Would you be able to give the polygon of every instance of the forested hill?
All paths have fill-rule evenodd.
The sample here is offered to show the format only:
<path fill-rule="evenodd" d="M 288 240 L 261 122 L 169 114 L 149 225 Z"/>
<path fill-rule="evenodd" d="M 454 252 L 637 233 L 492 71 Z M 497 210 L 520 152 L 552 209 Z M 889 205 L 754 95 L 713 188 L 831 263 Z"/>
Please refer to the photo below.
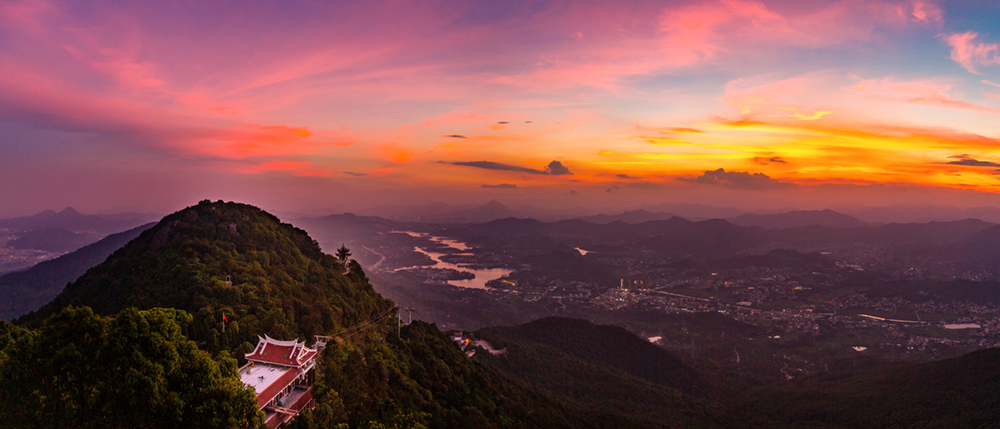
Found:
<path fill-rule="evenodd" d="M 718 381 L 711 374 L 618 326 L 595 325 L 585 320 L 550 317 L 518 326 L 485 328 L 475 332 L 475 338 L 487 341 L 492 348 L 505 351 L 496 355 L 477 348 L 475 358 L 498 370 L 506 376 L 535 390 L 585 409 L 605 411 L 651 424 L 658 424 L 668 427 L 711 428 L 728 426 L 719 397 Z"/>
<path fill-rule="evenodd" d="M 392 302 L 376 294 L 358 263 L 344 264 L 323 252 L 306 233 L 254 207 L 242 204 L 206 201 L 169 215 L 73 282 L 52 303 L 16 321 L 32 331 L 0 321 L 0 376 L 16 383 L 0 383 L 0 420 L 18 427 L 168 427 L 259 427 L 260 423 L 243 412 L 254 400 L 241 395 L 235 360 L 251 350 L 259 335 L 312 342 L 314 333 L 336 336 L 324 349 L 314 392 L 316 407 L 293 421 L 296 428 L 414 428 L 538 428 L 636 427 L 631 420 L 601 412 L 577 410 L 527 390 L 467 356 L 435 326 L 416 321 L 398 331 Z M 190 370 L 211 375 L 210 385 L 201 386 L 183 381 Z M 200 407 L 200 397 L 213 390 L 219 417 L 212 421 L 212 410 Z M 135 413 L 136 408 L 163 411 L 166 420 Z M 110 382 L 100 374 L 124 379 Z"/>
<path fill-rule="evenodd" d="M 996 394 L 1000 381 L 1000 349 L 985 349 L 956 358 L 919 364 L 904 364 L 889 368 L 863 371 L 845 378 L 841 375 L 823 374 L 747 391 L 734 402 L 733 413 L 740 415 L 738 428 L 827 428 L 832 429 L 863 428 L 996 428 L 1000 419 L 1000 399 Z"/>
<path fill-rule="evenodd" d="M 160 307 L 181 309 L 193 315 L 194 319 L 186 334 L 194 340 L 209 343 L 209 350 L 236 349 L 243 343 L 255 343 L 257 335 L 267 334 L 277 338 L 311 338 L 316 334 L 330 333 L 359 322 L 392 307 L 392 303 L 378 295 L 367 281 L 361 267 L 355 263 L 350 266 L 350 273 L 344 274 L 346 267 L 332 256 L 323 253 L 315 241 L 304 232 L 255 207 L 242 204 L 205 201 L 167 216 L 72 283 L 54 300 L 35 313 L 23 317 L 18 321 L 31 327 L 67 306 L 88 306 L 99 314 L 111 315 L 131 306 L 140 309 Z M 223 313 L 230 323 L 226 332 L 221 331 Z"/>

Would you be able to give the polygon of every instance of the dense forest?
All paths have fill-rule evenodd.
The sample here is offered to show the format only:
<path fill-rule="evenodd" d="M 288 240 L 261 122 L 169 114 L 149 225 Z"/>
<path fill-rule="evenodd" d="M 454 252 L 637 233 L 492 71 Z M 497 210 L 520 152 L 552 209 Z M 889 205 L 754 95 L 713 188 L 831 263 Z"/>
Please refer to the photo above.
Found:
<path fill-rule="evenodd" d="M 240 428 L 259 427 L 260 418 L 253 393 L 244 388 L 236 373 L 236 361 L 226 356 L 213 357 L 181 334 L 181 326 L 190 323 L 191 316 L 180 310 L 159 308 L 141 311 L 129 307 L 112 318 L 97 316 L 88 308 L 67 308 L 45 321 L 39 329 L 31 331 L 3 322 L 0 328 L 0 390 L 0 419 L 9 427 L 54 428 L 96 428 L 119 427 L 167 428 L 186 426 L 204 428 Z"/>
<path fill-rule="evenodd" d="M 646 424 L 660 423 L 665 427 L 786 428 L 995 428 L 1000 420 L 1000 402 L 995 393 L 1000 384 L 1000 349 L 986 349 L 956 358 L 919 364 L 863 361 L 855 371 L 829 371 L 787 381 L 756 383 L 748 376 L 736 376 L 680 358 L 641 339 L 619 327 L 594 325 L 587 321 L 561 318 L 547 318 L 519 326 L 485 328 L 474 333 L 476 337 L 505 352 L 496 356 L 479 347 L 474 358 L 499 370 L 506 376 L 550 397 L 586 409 L 614 412 Z"/>
<path fill-rule="evenodd" d="M 670 427 L 726 427 L 724 414 L 718 400 L 721 384 L 711 373 L 617 326 L 599 326 L 583 320 L 549 317 L 519 326 L 486 328 L 475 332 L 475 337 L 505 352 L 497 356 L 477 348 L 476 359 L 499 369 L 504 375 L 549 396 L 584 409 L 609 410 L 622 416 Z"/>

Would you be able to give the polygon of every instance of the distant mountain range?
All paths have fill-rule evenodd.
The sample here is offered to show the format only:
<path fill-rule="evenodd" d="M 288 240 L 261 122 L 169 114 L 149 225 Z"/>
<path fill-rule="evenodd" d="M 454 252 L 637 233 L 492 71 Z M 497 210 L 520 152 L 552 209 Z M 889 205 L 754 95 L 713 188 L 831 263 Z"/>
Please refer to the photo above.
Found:
<path fill-rule="evenodd" d="M 486 222 L 497 219 L 511 217 L 528 217 L 527 215 L 509 208 L 498 201 L 493 200 L 481 206 L 471 205 L 452 205 L 444 203 L 434 203 L 425 205 L 409 206 L 383 205 L 360 212 L 368 214 L 400 221 L 414 221 L 428 223 L 473 223 Z"/>
<path fill-rule="evenodd" d="M 612 222 L 619 221 L 630 224 L 637 224 L 655 220 L 666 220 L 676 216 L 674 214 L 661 212 L 651 212 L 641 209 L 634 211 L 626 211 L 617 215 L 607 215 L 603 214 L 577 218 L 577 219 L 596 224 L 607 224 Z"/>
<path fill-rule="evenodd" d="M 923 223 L 935 221 L 942 222 L 970 219 L 976 219 L 993 223 L 1000 223 L 1000 208 L 994 207 L 974 207 L 964 208 L 949 206 L 928 204 L 924 205 L 889 206 L 885 207 L 833 207 L 839 212 L 849 214 L 865 222 L 896 223 Z"/>
<path fill-rule="evenodd" d="M 35 249 L 50 252 L 64 253 L 78 249 L 88 244 L 93 243 L 100 239 L 102 235 L 92 232 L 74 232 L 61 228 L 46 228 L 26 231 L 17 239 L 11 241 L 8 246 L 18 249 Z"/>
<path fill-rule="evenodd" d="M 1000 234 L 996 224 L 974 219 L 945 222 L 870 225 L 856 218 L 830 210 L 816 211 L 796 211 L 778 214 L 744 214 L 729 220 L 715 219 L 694 221 L 675 216 L 664 219 L 669 214 L 639 211 L 551 222 L 545 222 L 529 218 L 507 217 L 484 222 L 467 222 L 449 227 L 450 234 L 459 236 L 469 244 L 501 247 L 505 245 L 517 244 L 548 252 L 570 246 L 594 250 L 598 247 L 624 240 L 634 246 L 642 246 L 662 252 L 723 256 L 732 256 L 758 246 L 786 246 L 792 248 L 809 248 L 856 243 L 881 244 L 891 246 L 951 246 L 934 250 L 948 257 L 963 255 L 974 260 L 1000 259 L 1000 249 L 993 237 Z M 414 227 L 423 222 L 408 223 L 389 220 L 374 216 L 358 216 L 348 213 L 324 217 L 299 219 L 294 221 L 316 236 L 327 249 L 347 241 L 363 241 L 374 234 Z M 486 218 L 509 213 L 509 209 L 496 201 L 487 205 L 467 210 L 465 219 L 474 218 L 473 214 Z"/>
<path fill-rule="evenodd" d="M 813 225 L 842 228 L 856 228 L 868 225 L 854 217 L 827 209 L 819 211 L 796 211 L 774 214 L 744 214 L 728 219 L 730 223 L 740 226 L 755 226 L 767 229 L 781 229 L 808 226 Z"/>
<path fill-rule="evenodd" d="M 90 268 L 104 261 L 108 256 L 147 229 L 154 223 L 147 224 L 124 232 L 110 235 L 97 242 L 51 260 L 42 262 L 24 271 L 10 273 L 0 276 L 0 319 L 9 320 L 39 308 L 50 301 L 62 291 L 66 284 L 75 280 Z"/>
<path fill-rule="evenodd" d="M 124 231 L 160 218 L 160 215 L 148 213 L 129 213 L 84 215 L 71 207 L 67 208 L 59 212 L 49 210 L 30 216 L 10 218 L 0 220 L 0 228 L 21 231 L 56 230 L 62 229 L 73 232 L 90 231 L 104 235 Z"/>

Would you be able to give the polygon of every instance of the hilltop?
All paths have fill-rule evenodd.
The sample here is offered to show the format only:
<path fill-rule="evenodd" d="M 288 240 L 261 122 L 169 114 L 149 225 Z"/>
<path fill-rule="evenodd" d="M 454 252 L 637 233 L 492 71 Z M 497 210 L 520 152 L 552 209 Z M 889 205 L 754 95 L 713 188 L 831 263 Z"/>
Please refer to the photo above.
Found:
<path fill-rule="evenodd" d="M 24 316 L 21 321 L 32 325 L 70 305 L 90 307 L 99 314 L 111 315 L 130 307 L 141 309 L 160 307 L 181 309 L 195 316 L 189 337 L 214 344 L 212 348 L 235 349 L 244 341 L 251 342 L 258 335 L 307 338 L 357 323 L 392 306 L 391 302 L 378 296 L 366 281 L 360 267 L 355 263 L 349 275 L 343 274 L 347 268 L 333 257 L 322 252 L 317 244 L 302 230 L 281 222 L 275 217 L 254 207 L 240 204 L 203 202 L 167 216 L 66 287 L 58 297 L 35 313 Z M 240 327 L 222 335 L 220 321 L 224 312 Z"/>

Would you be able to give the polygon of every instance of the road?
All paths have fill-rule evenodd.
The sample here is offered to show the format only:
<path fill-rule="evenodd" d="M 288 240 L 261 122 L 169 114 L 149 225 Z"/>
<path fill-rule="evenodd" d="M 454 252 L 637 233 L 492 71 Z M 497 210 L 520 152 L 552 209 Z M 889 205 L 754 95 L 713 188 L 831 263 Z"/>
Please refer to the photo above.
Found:
<path fill-rule="evenodd" d="M 370 270 L 374 272 L 386 259 L 386 257 L 380 253 L 366 246 L 362 246 L 364 249 L 374 254 L 379 256 L 381 259 L 376 263 L 372 265 L 369 269 Z"/>

